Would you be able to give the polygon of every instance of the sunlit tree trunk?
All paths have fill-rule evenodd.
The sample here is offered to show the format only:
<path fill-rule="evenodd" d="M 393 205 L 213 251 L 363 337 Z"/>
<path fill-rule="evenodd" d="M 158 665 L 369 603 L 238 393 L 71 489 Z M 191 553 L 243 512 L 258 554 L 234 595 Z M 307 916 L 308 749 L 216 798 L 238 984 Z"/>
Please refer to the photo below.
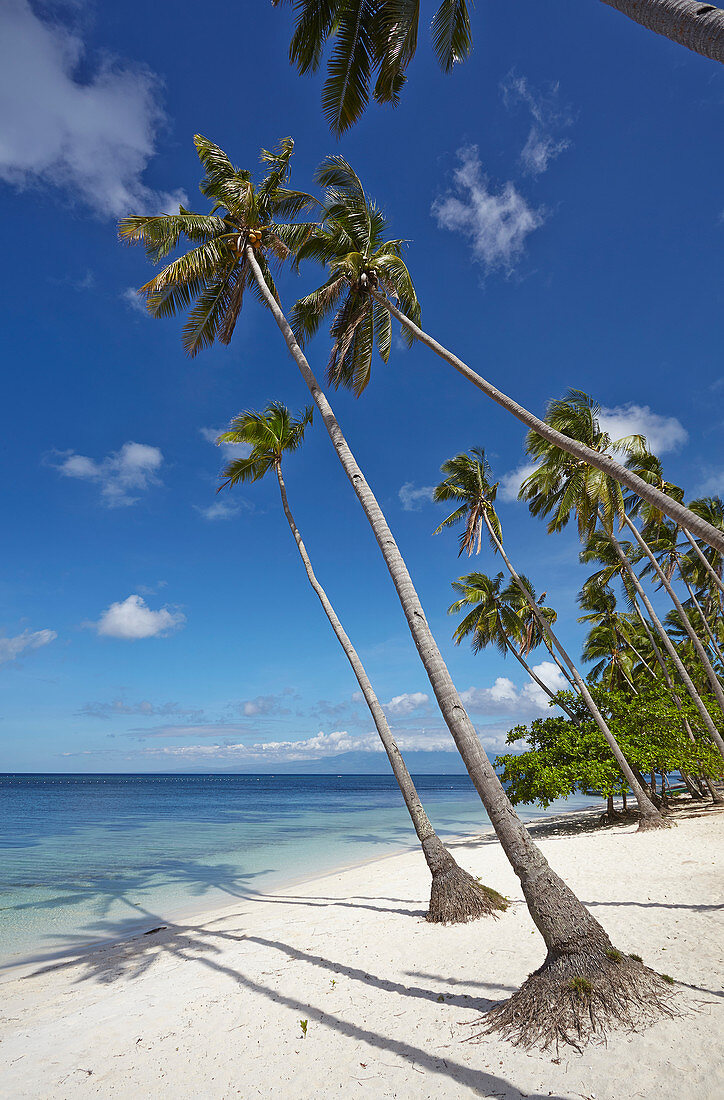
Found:
<path fill-rule="evenodd" d="M 634 536 L 637 543 L 646 556 L 677 611 L 685 630 L 689 637 L 706 674 L 708 681 L 724 718 L 724 689 L 715 672 L 708 655 L 679 598 L 660 566 L 655 556 L 633 522 L 624 513 L 623 518 L 624 523 Z"/>
<path fill-rule="evenodd" d="M 458 865 L 437 836 L 422 805 L 413 781 L 387 722 L 386 716 L 359 657 L 316 575 L 290 508 L 280 462 L 275 467 L 284 511 L 310 583 L 350 664 L 371 714 L 411 818 L 432 876 L 432 889 L 428 919 L 435 922 L 452 923 L 467 921 L 506 907 L 505 899 L 489 888 L 482 887 Z"/>
<path fill-rule="evenodd" d="M 596 468 L 627 487 L 640 497 L 671 518 L 678 526 L 686 528 L 717 550 L 724 552 L 724 534 L 675 500 L 648 483 L 606 454 L 593 450 L 581 442 L 559 432 L 513 400 L 486 380 L 412 321 L 375 289 L 373 297 L 418 340 L 428 347 L 493 400 L 541 437 L 552 443 L 557 447 Z"/>
<path fill-rule="evenodd" d="M 368 519 L 387 566 L 419 654 L 444 719 L 487 812 L 506 855 L 520 881 L 529 911 L 547 946 L 546 962 L 488 1021 L 488 1026 L 529 1041 L 532 1034 L 541 1035 L 541 1028 L 569 1027 L 572 1015 L 577 1026 L 587 1026 L 586 1004 L 579 1010 L 566 993 L 573 976 L 594 975 L 599 991 L 605 991 L 607 1014 L 623 1022 L 639 1011 L 637 993 L 643 982 L 654 997 L 665 990 L 650 970 L 633 968 L 611 946 L 608 935 L 562 879 L 550 867 L 513 808 L 477 736 L 434 639 L 408 571 L 383 514 L 350 449 L 329 404 L 295 338 L 288 321 L 264 279 L 251 247 L 245 252 L 260 291 L 311 394 L 340 461 Z"/>
<path fill-rule="evenodd" d="M 606 4 L 614 8 L 646 28 L 703 56 L 724 63 L 724 12 L 719 7 L 696 0 L 602 0 Z"/>
<path fill-rule="evenodd" d="M 699 547 L 696 541 L 685 528 L 683 532 L 696 554 L 700 562 L 715 585 L 724 593 L 724 581 L 717 573 Z"/>

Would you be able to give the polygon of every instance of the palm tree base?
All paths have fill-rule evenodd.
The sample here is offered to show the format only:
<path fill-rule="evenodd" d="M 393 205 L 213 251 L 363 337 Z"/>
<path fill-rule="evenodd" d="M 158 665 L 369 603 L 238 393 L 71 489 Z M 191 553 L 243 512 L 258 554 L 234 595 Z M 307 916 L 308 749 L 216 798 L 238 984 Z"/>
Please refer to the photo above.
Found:
<path fill-rule="evenodd" d="M 652 829 L 671 828 L 675 823 L 667 820 L 658 812 L 655 814 L 639 815 L 639 821 L 637 831 L 647 831 Z"/>
<path fill-rule="evenodd" d="M 492 888 L 487 887 L 461 868 L 435 835 L 423 841 L 423 850 L 432 874 L 430 905 L 426 918 L 427 922 L 448 924 L 463 923 L 489 916 L 495 916 L 509 907 L 508 900 Z"/>
<path fill-rule="evenodd" d="M 485 1026 L 475 1039 L 495 1032 L 523 1047 L 545 1049 L 565 1043 L 580 1051 L 594 1036 L 600 1038 L 613 1029 L 638 1030 L 662 1016 L 674 1017 L 679 1014 L 672 1003 L 672 980 L 653 971 L 636 958 L 617 951 L 610 946 L 603 948 L 596 944 L 593 948 L 569 954 L 549 955 L 544 964 L 534 972 L 511 998 L 489 1012 L 478 1022 Z"/>

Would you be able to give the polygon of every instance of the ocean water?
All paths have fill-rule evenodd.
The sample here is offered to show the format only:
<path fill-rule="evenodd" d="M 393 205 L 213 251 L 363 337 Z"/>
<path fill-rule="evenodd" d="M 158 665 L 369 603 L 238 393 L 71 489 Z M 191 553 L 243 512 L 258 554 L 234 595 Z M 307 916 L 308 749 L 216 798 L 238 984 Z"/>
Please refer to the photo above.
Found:
<path fill-rule="evenodd" d="M 322 873 L 417 845 L 416 838 L 393 775 L 296 776 L 241 775 L 0 775 L 0 968 L 55 955 L 104 939 L 116 939 L 182 914 L 220 907 Z M 489 828 L 489 820 L 467 775 L 415 776 L 422 802 L 441 837 L 475 835 Z M 577 798 L 556 804 L 548 814 L 594 804 L 596 799 Z M 543 816 L 540 810 L 521 808 L 527 819 Z"/>

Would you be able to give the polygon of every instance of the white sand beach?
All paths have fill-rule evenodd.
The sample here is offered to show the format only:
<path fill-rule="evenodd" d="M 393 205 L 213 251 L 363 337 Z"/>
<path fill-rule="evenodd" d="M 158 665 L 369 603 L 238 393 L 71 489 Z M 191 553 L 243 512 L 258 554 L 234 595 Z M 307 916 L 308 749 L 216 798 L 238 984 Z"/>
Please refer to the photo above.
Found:
<path fill-rule="evenodd" d="M 471 1042 L 480 1013 L 507 996 L 544 960 L 544 944 L 529 918 L 515 877 L 493 835 L 454 846 L 457 861 L 514 901 L 504 916 L 457 927 L 429 926 L 424 920 L 429 878 L 421 853 L 405 853 L 307 882 L 284 894 L 270 895 L 121 943 L 26 967 L 3 982 L 0 1093 L 3 1097 L 284 1097 L 473 1097 L 629 1100 L 636 1098 L 717 1100 L 724 1095 L 724 993 L 722 989 L 723 813 L 690 811 L 677 815 L 678 828 L 637 835 L 633 826 L 539 837 L 546 858 L 590 907 L 620 949 L 641 954 L 647 964 L 674 977 L 680 1014 L 635 1033 L 614 1033 L 582 1052 L 523 1050 L 491 1036 Z"/>

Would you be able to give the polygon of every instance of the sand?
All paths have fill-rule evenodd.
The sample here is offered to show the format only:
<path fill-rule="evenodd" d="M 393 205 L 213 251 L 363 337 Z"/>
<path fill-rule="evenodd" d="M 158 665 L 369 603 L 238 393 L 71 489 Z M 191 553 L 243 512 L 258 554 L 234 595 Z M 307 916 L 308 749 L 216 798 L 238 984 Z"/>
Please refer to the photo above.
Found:
<path fill-rule="evenodd" d="M 283 894 L 267 895 L 118 944 L 27 967 L 1 984 L 0 1094 L 4 1097 L 275 1098 L 387 1097 L 442 1098 L 487 1097 L 615 1100 L 724 1097 L 721 930 L 723 813 L 681 814 L 677 829 L 636 835 L 633 826 L 540 837 L 545 856 L 604 925 L 616 945 L 676 979 L 677 1002 L 683 1014 L 635 1033 L 616 1033 L 578 1053 L 572 1050 L 525 1051 L 493 1037 L 468 1042 L 480 1013 L 513 991 L 544 958 L 543 944 L 528 915 L 516 880 L 494 836 L 455 845 L 457 861 L 514 901 L 506 915 L 463 926 L 430 926 L 423 920 L 429 879 L 421 853 L 397 855 L 301 884 Z"/>

